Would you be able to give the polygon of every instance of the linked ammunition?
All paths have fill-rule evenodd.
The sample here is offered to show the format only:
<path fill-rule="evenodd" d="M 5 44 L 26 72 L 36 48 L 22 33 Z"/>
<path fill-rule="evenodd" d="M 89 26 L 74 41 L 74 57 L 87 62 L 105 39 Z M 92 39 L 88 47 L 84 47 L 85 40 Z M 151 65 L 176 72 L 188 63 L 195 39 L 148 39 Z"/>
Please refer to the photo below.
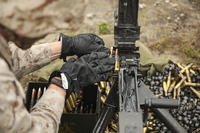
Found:
<path fill-rule="evenodd" d="M 37 94 L 37 102 L 40 98 L 42 93 L 41 88 L 39 88 Z"/>
<path fill-rule="evenodd" d="M 75 92 L 74 92 L 76 99 L 78 98 L 78 94 Z"/>
<path fill-rule="evenodd" d="M 110 83 L 108 82 L 106 82 L 106 92 L 105 90 L 106 94 L 107 95 L 108 95 L 111 88 L 110 87 Z"/>
<path fill-rule="evenodd" d="M 30 106 L 30 110 L 31 110 L 35 103 L 35 95 L 36 91 L 34 87 L 32 90 L 31 97 Z"/>
<path fill-rule="evenodd" d="M 65 103 L 66 107 L 66 110 L 70 112 L 72 111 L 72 108 L 70 104 L 68 99 L 66 99 L 66 105 Z"/>
<path fill-rule="evenodd" d="M 154 115 L 153 117 L 151 113 L 150 115 L 150 118 L 148 119 L 153 120 L 154 119 Z"/>
<path fill-rule="evenodd" d="M 75 108 L 75 102 L 72 97 L 72 95 L 70 95 L 68 99 L 72 108 Z"/>
<path fill-rule="evenodd" d="M 148 124 L 151 125 L 154 123 L 151 121 L 150 120 Z"/>
<path fill-rule="evenodd" d="M 149 130 L 153 130 L 153 128 L 149 126 L 148 127 Z"/>
<path fill-rule="evenodd" d="M 104 90 L 106 89 L 106 82 L 104 81 L 100 81 L 100 88 Z"/>
<path fill-rule="evenodd" d="M 106 99 L 106 96 L 104 94 L 102 97 L 101 95 L 101 99 L 100 97 L 102 103 L 105 103 Z"/>
<path fill-rule="evenodd" d="M 75 92 L 72 92 L 71 95 L 73 99 L 74 102 L 75 100 L 76 102 L 77 98 L 75 94 Z"/>
<path fill-rule="evenodd" d="M 44 87 L 43 94 L 46 92 L 46 87 Z"/>
<path fill-rule="evenodd" d="M 98 87 L 98 91 L 102 94 L 103 90 L 100 88 L 100 84 Z"/>
<path fill-rule="evenodd" d="M 116 49 L 115 52 L 115 63 L 114 72 L 118 72 L 119 70 L 119 60 L 118 49 Z"/>
<path fill-rule="evenodd" d="M 118 129 L 116 125 L 117 124 L 112 123 L 111 127 L 112 129 L 113 130 L 115 131 L 113 132 L 117 132 L 117 128 Z"/>
<path fill-rule="evenodd" d="M 147 133 L 147 127 L 144 127 L 143 130 L 144 133 Z"/>
<path fill-rule="evenodd" d="M 109 133 L 109 128 L 107 126 L 105 133 Z"/>

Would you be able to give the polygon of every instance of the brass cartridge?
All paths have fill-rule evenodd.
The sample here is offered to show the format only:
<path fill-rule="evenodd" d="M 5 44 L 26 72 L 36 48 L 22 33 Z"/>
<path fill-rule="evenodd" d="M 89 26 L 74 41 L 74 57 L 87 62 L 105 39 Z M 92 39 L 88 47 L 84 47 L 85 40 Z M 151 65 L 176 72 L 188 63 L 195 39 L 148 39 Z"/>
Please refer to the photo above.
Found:
<path fill-rule="evenodd" d="M 72 97 L 72 95 L 70 95 L 68 99 L 72 108 L 75 108 L 75 102 Z"/>
<path fill-rule="evenodd" d="M 167 83 L 167 90 L 168 90 L 171 84 L 171 71 L 170 71 L 168 76 Z M 167 91 L 166 90 L 166 92 L 167 92 Z"/>
<path fill-rule="evenodd" d="M 178 89 L 184 82 L 186 79 L 186 77 L 183 77 L 180 82 L 177 83 L 174 89 Z"/>
<path fill-rule="evenodd" d="M 118 49 L 116 49 L 115 52 L 115 63 L 114 72 L 118 72 L 119 70 L 119 66 L 120 68 L 119 64 L 119 60 Z"/>
<path fill-rule="evenodd" d="M 71 95 L 73 99 L 73 101 L 76 101 L 77 98 L 74 91 L 73 93 L 72 91 Z"/>
<path fill-rule="evenodd" d="M 175 79 L 170 86 L 168 90 L 168 92 L 172 92 L 172 91 L 174 88 L 176 84 L 176 83 Z"/>
<path fill-rule="evenodd" d="M 191 82 L 191 79 L 190 74 L 188 69 L 186 69 L 186 74 L 188 82 Z"/>
<path fill-rule="evenodd" d="M 104 81 L 100 81 L 100 88 L 103 90 L 107 89 L 106 88 L 106 82 Z"/>
<path fill-rule="evenodd" d="M 181 73 L 185 72 L 185 71 L 193 66 L 193 63 L 191 63 L 185 67 L 180 71 Z"/>
<path fill-rule="evenodd" d="M 42 93 L 41 88 L 39 88 L 37 94 L 37 102 L 40 98 Z"/>
<path fill-rule="evenodd" d="M 177 95 L 177 89 L 174 88 L 173 93 L 173 99 L 176 99 Z"/>
<path fill-rule="evenodd" d="M 185 85 L 188 86 L 196 87 L 200 87 L 200 83 L 197 83 L 185 82 Z"/>
<path fill-rule="evenodd" d="M 106 99 L 106 96 L 104 94 L 102 97 L 101 95 L 101 99 L 100 97 L 102 103 L 105 103 Z"/>
<path fill-rule="evenodd" d="M 143 133 L 147 133 L 147 127 L 144 127 L 143 129 Z"/>
<path fill-rule="evenodd" d="M 110 88 L 110 83 L 108 82 L 106 82 L 106 90 L 105 91 L 106 95 L 108 95 L 110 91 L 111 87 Z"/>
<path fill-rule="evenodd" d="M 191 87 L 189 88 L 194 92 L 196 96 L 200 99 L 200 91 L 197 91 L 195 88 Z"/>
<path fill-rule="evenodd" d="M 164 95 L 167 96 L 168 86 L 167 88 L 167 84 L 164 80 L 163 85 Z"/>
<path fill-rule="evenodd" d="M 34 87 L 32 90 L 30 104 L 30 109 L 29 107 L 30 111 L 33 106 L 34 106 L 36 98 L 35 100 L 35 97 L 36 91 Z"/>
<path fill-rule="evenodd" d="M 71 112 L 72 110 L 72 108 L 70 104 L 68 99 L 66 99 L 66 103 L 65 104 L 67 111 Z"/>
<path fill-rule="evenodd" d="M 44 87 L 43 94 L 46 92 L 46 87 Z"/>

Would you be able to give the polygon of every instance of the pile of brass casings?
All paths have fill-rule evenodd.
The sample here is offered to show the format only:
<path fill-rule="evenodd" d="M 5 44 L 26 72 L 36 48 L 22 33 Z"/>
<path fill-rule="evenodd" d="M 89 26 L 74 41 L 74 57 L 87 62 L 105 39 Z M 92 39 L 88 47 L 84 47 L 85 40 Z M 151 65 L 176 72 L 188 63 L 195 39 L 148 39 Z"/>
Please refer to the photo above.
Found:
<path fill-rule="evenodd" d="M 46 91 L 46 87 L 44 88 L 39 87 L 38 89 L 34 88 L 31 89 L 31 93 L 30 102 L 29 110 L 33 109 L 32 108 L 38 101 L 45 92 Z"/>
<path fill-rule="evenodd" d="M 112 85 L 112 83 L 103 81 L 102 80 L 99 84 L 99 89 L 100 93 L 101 97 L 100 95 L 101 102 L 101 106 L 103 109 L 104 104 L 109 93 Z M 116 113 L 113 117 L 110 124 L 108 126 L 105 132 L 106 133 L 113 133 L 118 131 L 118 114 Z"/>
<path fill-rule="evenodd" d="M 187 65 L 182 65 L 184 64 L 177 63 L 177 65 L 180 69 L 179 73 L 173 76 L 175 77 L 172 77 L 172 73 L 173 72 L 169 71 L 168 77 L 166 81 L 163 81 L 163 83 L 164 95 L 167 96 L 169 92 L 170 93 L 173 92 L 173 97 L 174 99 L 179 98 L 181 90 L 181 88 L 185 87 L 189 87 L 198 98 L 200 98 L 200 91 L 197 90 L 193 87 L 200 87 L 200 83 L 194 82 L 192 82 L 191 78 L 192 76 L 197 74 L 197 71 L 199 71 L 199 68 L 191 63 Z"/>
<path fill-rule="evenodd" d="M 150 88 L 154 93 L 154 94 L 160 98 L 169 98 L 178 99 L 180 102 L 180 107 L 177 109 L 169 109 L 169 111 L 172 115 L 179 123 L 181 126 L 185 128 L 188 132 L 197 133 L 199 132 L 200 122 L 200 72 L 200 68 L 195 65 L 192 63 L 186 65 L 184 64 L 176 63 L 172 62 L 168 64 L 167 64 L 163 70 L 162 72 L 155 72 L 155 74 L 149 77 L 145 77 L 144 81 Z M 144 132 L 165 132 L 171 130 L 166 127 L 164 123 L 155 116 L 157 115 L 150 112 L 151 116 L 152 117 L 149 117 L 144 129 Z"/>
<path fill-rule="evenodd" d="M 100 98 L 102 103 L 105 103 L 107 97 L 110 91 L 110 83 L 109 82 L 101 81 L 99 84 L 99 88 L 98 86 L 101 96 Z"/>
<path fill-rule="evenodd" d="M 70 112 L 74 111 L 76 107 L 79 102 L 80 97 L 78 100 L 78 96 L 76 92 L 72 92 L 67 99 L 66 98 L 65 105 L 64 112 Z"/>

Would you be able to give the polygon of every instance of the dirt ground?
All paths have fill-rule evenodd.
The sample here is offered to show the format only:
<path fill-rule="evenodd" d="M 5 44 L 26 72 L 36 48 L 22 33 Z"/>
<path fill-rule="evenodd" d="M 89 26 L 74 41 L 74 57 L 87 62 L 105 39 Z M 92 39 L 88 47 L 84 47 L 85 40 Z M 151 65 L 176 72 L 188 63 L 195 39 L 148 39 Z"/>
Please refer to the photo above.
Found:
<path fill-rule="evenodd" d="M 199 3 L 192 4 L 191 1 L 185 0 L 170 0 L 160 1 L 158 0 L 153 3 L 149 1 L 144 1 L 143 7 L 140 11 L 140 23 L 142 27 L 141 41 L 147 45 L 151 49 L 157 51 L 157 53 L 161 55 L 164 54 L 171 54 L 176 57 L 180 58 L 180 61 L 187 62 L 192 62 L 199 63 L 200 55 L 199 47 L 200 45 L 200 12 L 197 6 Z"/>
<path fill-rule="evenodd" d="M 45 34 L 63 32 L 70 34 L 88 32 L 98 33 L 98 25 L 105 22 L 109 27 L 112 34 L 113 32 L 113 19 L 115 9 L 116 11 L 117 0 L 100 0 L 102 1 L 94 0 L 46 0 L 4 0 L 0 2 L 0 23 L 23 35 L 34 37 L 40 36 Z M 169 53 L 182 57 L 190 57 L 189 53 L 196 53 L 191 55 L 191 59 L 194 57 L 199 59 L 199 50 L 195 50 L 199 45 L 200 35 L 200 2 L 197 0 L 154 0 L 148 1 L 144 0 L 140 0 L 139 22 L 141 26 L 141 42 L 143 43 L 160 54 Z M 52 41 L 49 39 L 44 41 Z"/>

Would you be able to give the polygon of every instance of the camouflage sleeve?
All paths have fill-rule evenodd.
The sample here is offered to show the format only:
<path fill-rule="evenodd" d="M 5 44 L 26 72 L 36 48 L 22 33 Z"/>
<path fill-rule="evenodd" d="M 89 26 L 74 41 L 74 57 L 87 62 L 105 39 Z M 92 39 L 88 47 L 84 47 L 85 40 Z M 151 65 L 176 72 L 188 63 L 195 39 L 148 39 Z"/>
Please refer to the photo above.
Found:
<path fill-rule="evenodd" d="M 19 78 L 36 70 L 37 70 L 42 67 L 48 64 L 52 61 L 52 56 L 56 56 L 54 55 L 52 55 L 51 50 L 48 46 L 48 44 L 34 45 L 29 49 L 27 50 L 23 50 L 17 47 L 15 44 L 11 43 L 9 45 L 12 55 L 13 65 L 14 66 L 13 68 L 15 75 Z"/>
<path fill-rule="evenodd" d="M 34 107 L 30 114 L 26 109 L 24 105 L 24 91 L 12 72 L 10 71 L 8 66 L 4 60 L 0 58 L 0 85 L 1 83 L 0 90 L 0 122 L 1 120 L 0 128 L 0 132 L 11 133 L 15 132 L 16 133 L 20 132 L 21 133 L 25 133 L 29 132 L 38 133 L 42 132 L 47 133 L 53 133 L 58 132 L 60 118 L 63 110 L 65 97 L 60 94 L 52 89 L 48 89 L 37 104 Z"/>

